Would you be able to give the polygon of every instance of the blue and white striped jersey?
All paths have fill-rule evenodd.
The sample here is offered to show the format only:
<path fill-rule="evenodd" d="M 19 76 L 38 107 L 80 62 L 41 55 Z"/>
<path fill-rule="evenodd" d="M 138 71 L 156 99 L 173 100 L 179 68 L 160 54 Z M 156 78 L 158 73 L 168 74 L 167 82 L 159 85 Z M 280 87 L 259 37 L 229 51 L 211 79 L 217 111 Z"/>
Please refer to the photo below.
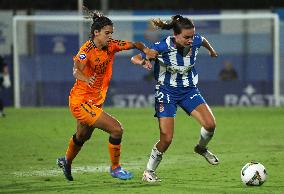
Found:
<path fill-rule="evenodd" d="M 154 65 L 154 72 L 155 78 L 158 84 L 171 86 L 174 87 L 195 87 L 198 82 L 198 75 L 194 67 L 199 48 L 202 44 L 203 38 L 200 34 L 195 34 L 193 38 L 193 42 L 191 46 L 186 47 L 182 49 L 174 48 L 174 37 L 170 36 L 164 39 L 160 42 L 153 44 L 150 48 L 159 52 L 158 57 Z M 146 54 L 142 53 L 141 52 L 142 58 L 146 58 Z"/>

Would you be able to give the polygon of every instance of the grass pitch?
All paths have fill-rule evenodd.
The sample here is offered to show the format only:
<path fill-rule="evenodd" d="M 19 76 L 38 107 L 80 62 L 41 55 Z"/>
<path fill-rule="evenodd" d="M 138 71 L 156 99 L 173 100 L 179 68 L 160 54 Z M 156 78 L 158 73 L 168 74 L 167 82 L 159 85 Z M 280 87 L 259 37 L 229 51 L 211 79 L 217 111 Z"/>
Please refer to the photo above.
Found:
<path fill-rule="evenodd" d="M 124 167 L 135 173 L 132 180 L 124 181 L 113 179 L 109 174 L 109 158 L 107 149 L 108 135 L 100 130 L 96 129 L 90 141 L 87 142 L 73 163 L 73 176 L 76 181 L 70 182 L 65 180 L 60 169 L 55 164 L 56 158 L 65 154 L 69 139 L 75 130 L 75 121 L 69 112 L 68 108 L 44 108 L 6 109 L 7 117 L 0 120 L 0 193 L 61 193 L 80 193 L 85 194 L 94 193 L 98 194 L 105 193 L 125 194 L 144 193 L 182 194 L 186 193 L 207 194 L 236 194 L 241 193 L 284 194 L 284 172 L 283 168 L 284 154 L 284 108 L 226 108 L 212 107 L 217 121 L 217 131 L 209 146 L 212 151 L 218 155 L 221 163 L 217 166 L 211 166 L 201 157 L 193 152 L 193 147 L 197 143 L 200 132 L 200 127 L 194 119 L 189 117 L 183 111 L 178 111 L 174 139 L 172 144 L 164 156 L 157 172 L 163 182 L 156 184 L 152 184 L 141 182 L 141 175 L 146 165 L 151 148 L 158 138 L 159 133 L 156 120 L 153 116 L 153 109 L 118 109 L 110 108 L 104 109 L 117 118 L 125 127 L 122 149 L 121 161 Z M 260 187 L 248 187 L 243 185 L 240 179 L 240 171 L 243 165 L 252 160 L 263 163 L 268 172 L 268 180 Z"/>

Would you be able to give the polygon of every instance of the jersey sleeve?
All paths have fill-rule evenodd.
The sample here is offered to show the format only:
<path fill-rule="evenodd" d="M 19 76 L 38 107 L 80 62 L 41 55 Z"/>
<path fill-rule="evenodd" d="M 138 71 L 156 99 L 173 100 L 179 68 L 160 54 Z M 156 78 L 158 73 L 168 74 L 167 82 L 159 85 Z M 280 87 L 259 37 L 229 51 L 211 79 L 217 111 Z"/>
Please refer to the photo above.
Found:
<path fill-rule="evenodd" d="M 202 44 L 204 37 L 199 34 L 196 34 L 195 33 L 193 42 L 194 46 L 201 47 L 202 45 Z"/>
<path fill-rule="evenodd" d="M 77 54 L 77 55 L 73 57 L 73 60 L 74 62 L 77 61 L 85 65 L 86 65 L 90 56 L 90 54 L 86 52 L 85 52 L 83 48 L 81 48 Z"/>
<path fill-rule="evenodd" d="M 115 39 L 111 40 L 110 46 L 110 50 L 113 52 L 118 52 L 124 50 L 129 50 L 131 46 L 131 44 L 129 41 L 117 40 L 113 40 Z"/>

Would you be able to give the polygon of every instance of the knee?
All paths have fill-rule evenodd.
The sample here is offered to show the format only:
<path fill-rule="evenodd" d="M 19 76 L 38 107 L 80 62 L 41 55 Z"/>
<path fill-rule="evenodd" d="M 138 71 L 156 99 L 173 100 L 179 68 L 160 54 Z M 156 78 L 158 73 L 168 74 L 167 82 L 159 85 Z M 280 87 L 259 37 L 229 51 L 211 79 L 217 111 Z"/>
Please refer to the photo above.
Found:
<path fill-rule="evenodd" d="M 170 138 L 166 138 L 164 142 L 165 142 L 166 145 L 170 145 L 172 142 L 172 137 L 168 137 Z"/>
<path fill-rule="evenodd" d="M 121 124 L 119 123 L 115 125 L 112 131 L 112 135 L 115 137 L 122 137 L 124 129 L 123 128 Z"/>
<path fill-rule="evenodd" d="M 160 142 L 161 140 L 164 144 L 169 145 L 172 143 L 173 136 L 168 134 L 161 134 Z"/>
<path fill-rule="evenodd" d="M 203 125 L 203 126 L 206 130 L 210 132 L 214 132 L 216 127 L 216 123 L 215 120 L 209 120 L 211 121 L 206 121 Z"/>

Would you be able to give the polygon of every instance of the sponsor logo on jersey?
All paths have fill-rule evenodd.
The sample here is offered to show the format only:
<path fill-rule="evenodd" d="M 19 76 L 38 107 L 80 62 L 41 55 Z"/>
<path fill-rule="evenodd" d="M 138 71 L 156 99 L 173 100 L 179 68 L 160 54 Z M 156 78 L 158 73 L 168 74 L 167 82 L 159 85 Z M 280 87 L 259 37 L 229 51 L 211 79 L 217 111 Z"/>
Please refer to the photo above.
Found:
<path fill-rule="evenodd" d="M 82 60 L 86 59 L 86 54 L 85 53 L 81 53 L 79 56 L 80 59 Z"/>

